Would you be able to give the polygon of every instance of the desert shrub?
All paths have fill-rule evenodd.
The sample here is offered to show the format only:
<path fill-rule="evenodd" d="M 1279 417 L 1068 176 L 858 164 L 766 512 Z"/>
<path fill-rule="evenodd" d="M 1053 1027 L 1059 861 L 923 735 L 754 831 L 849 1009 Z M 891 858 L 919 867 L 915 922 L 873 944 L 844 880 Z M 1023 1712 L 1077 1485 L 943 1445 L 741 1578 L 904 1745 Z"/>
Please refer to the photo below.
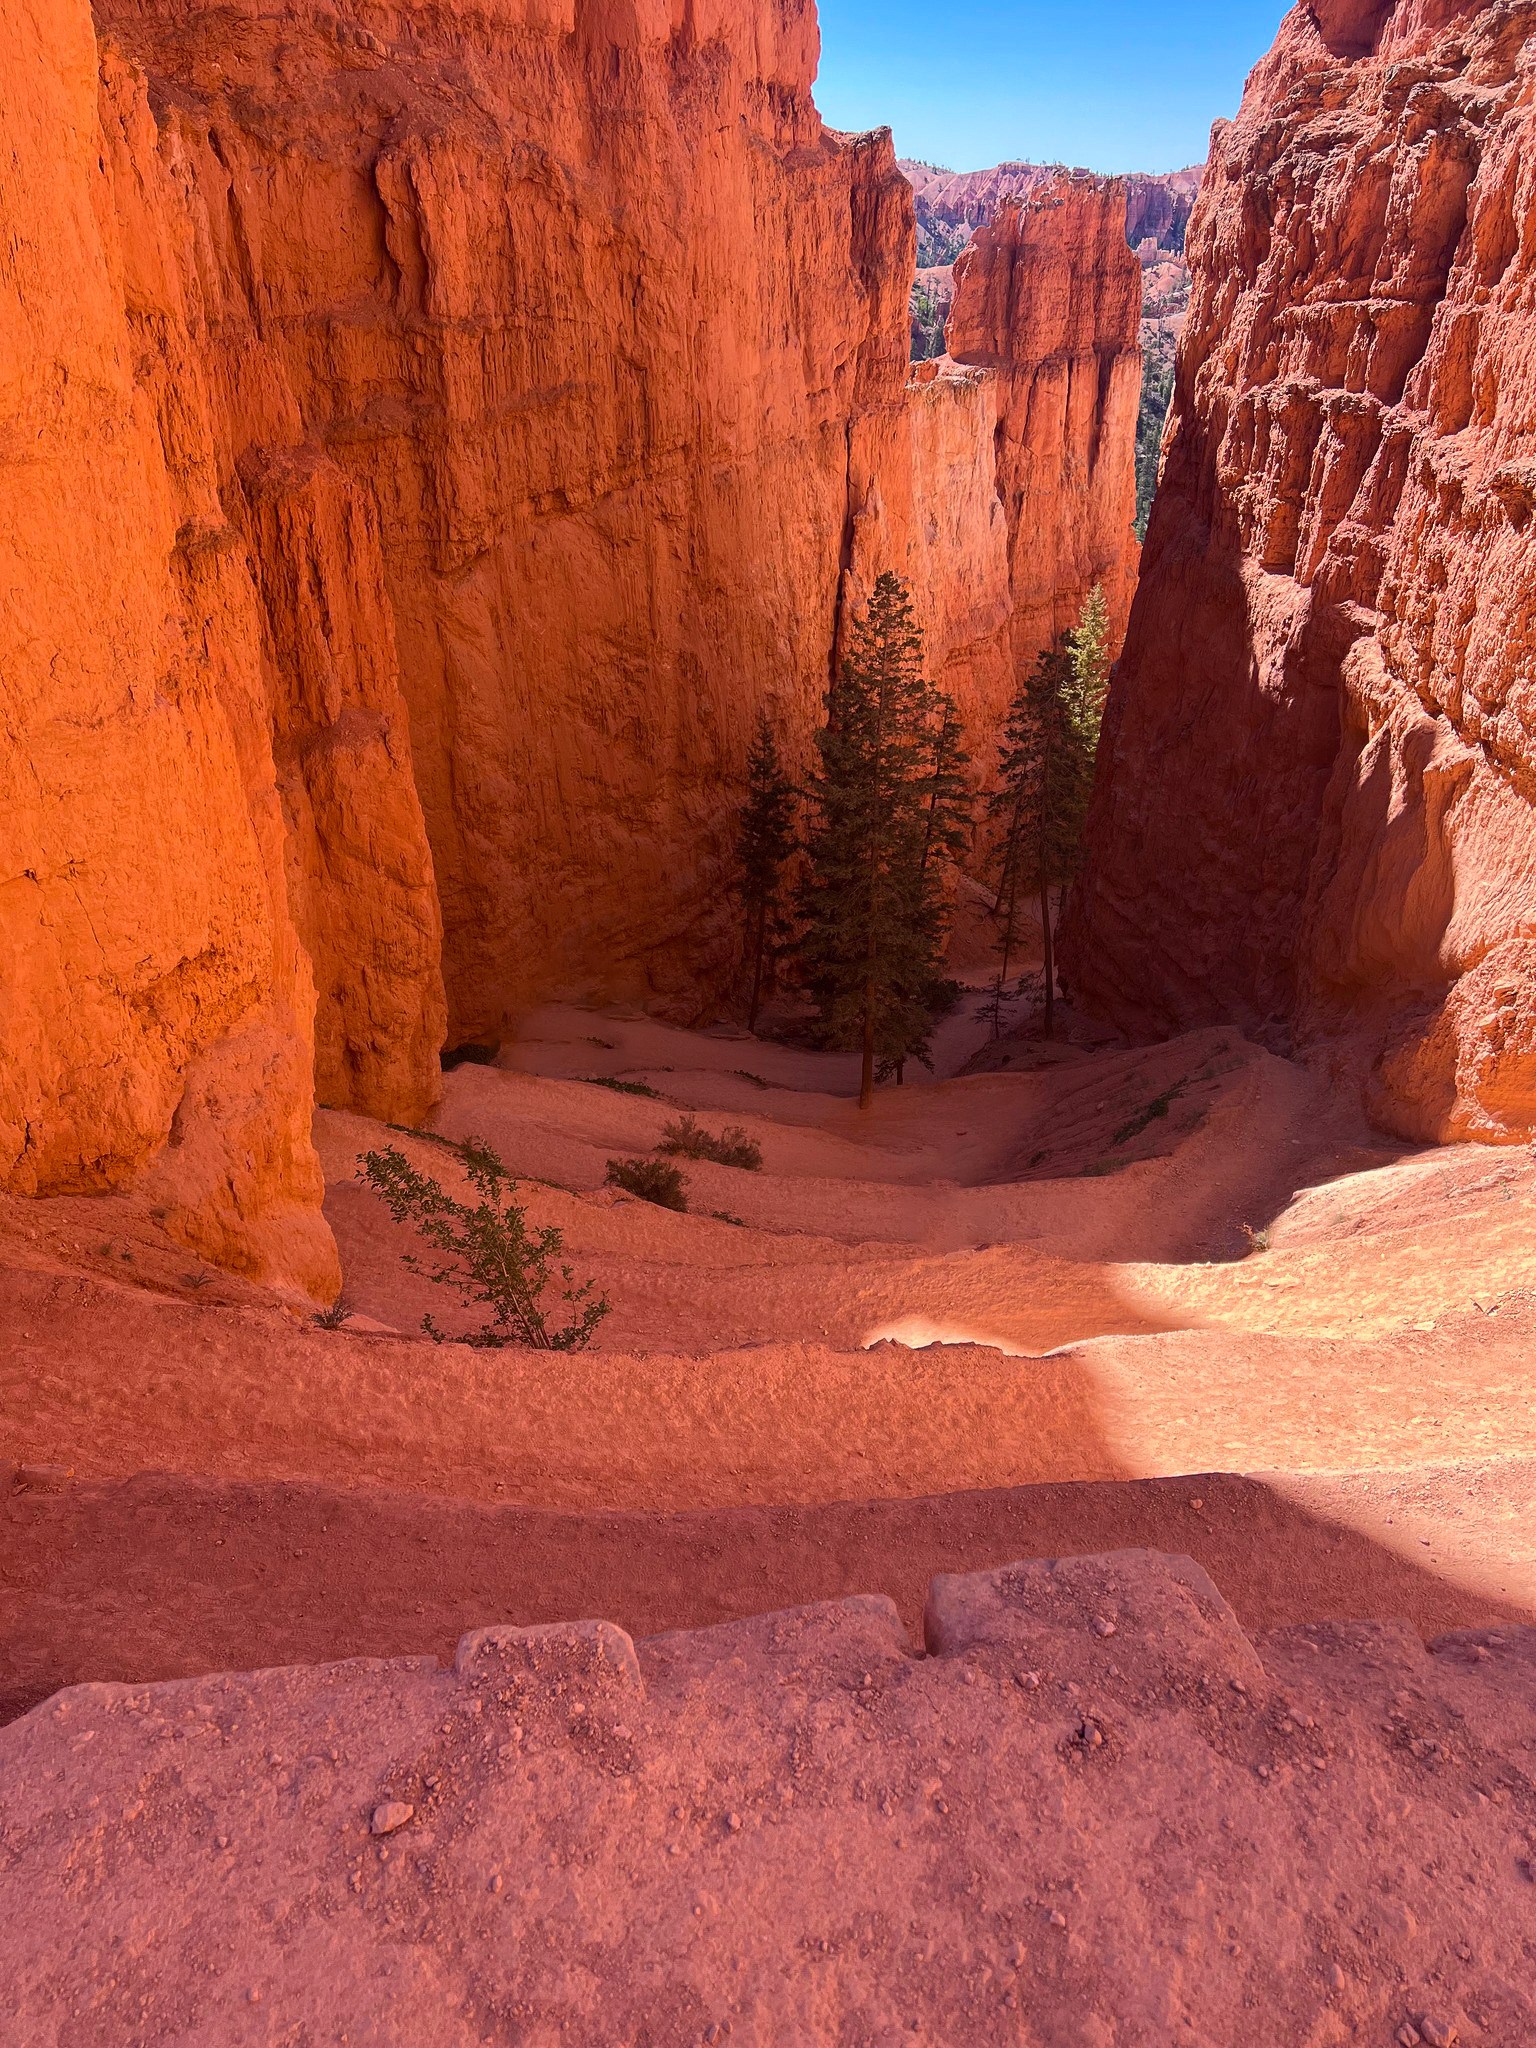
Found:
<path fill-rule="evenodd" d="M 345 1294 L 339 1294 L 335 1300 L 329 1307 L 315 1312 L 313 1320 L 319 1327 L 332 1330 L 340 1329 L 354 1312 L 352 1307 Z"/>
<path fill-rule="evenodd" d="M 729 1126 L 717 1136 L 703 1128 L 689 1113 L 667 1124 L 657 1150 L 669 1155 L 711 1162 L 748 1171 L 761 1171 L 763 1163 L 761 1146 L 738 1125 Z"/>
<path fill-rule="evenodd" d="M 625 1161 L 613 1160 L 607 1161 L 606 1182 L 648 1202 L 679 1212 L 686 1212 L 688 1205 L 685 1179 L 679 1169 L 662 1161 L 636 1158 Z"/>
<path fill-rule="evenodd" d="M 439 1257 L 435 1261 L 404 1254 L 407 1267 L 458 1293 L 466 1303 L 488 1307 L 492 1317 L 480 1330 L 451 1339 L 482 1349 L 520 1345 L 540 1350 L 569 1351 L 585 1349 L 610 1306 L 606 1296 L 593 1300 L 591 1283 L 577 1285 L 571 1267 L 559 1262 L 565 1243 L 558 1227 L 530 1228 L 525 1209 L 514 1200 L 517 1184 L 495 1151 L 481 1140 L 469 1137 L 456 1148 L 478 1201 L 460 1202 L 392 1147 L 363 1156 L 359 1177 L 383 1199 L 396 1221 L 409 1221 Z M 569 1310 L 564 1321 L 553 1325 L 543 1301 L 552 1288 Z M 428 1314 L 421 1327 L 436 1343 L 450 1340 Z"/>
<path fill-rule="evenodd" d="M 663 1099 L 658 1091 L 646 1084 L 628 1081 L 614 1077 L 592 1076 L 587 1078 L 590 1084 L 599 1086 L 624 1094 L 658 1100 Z"/>
<path fill-rule="evenodd" d="M 1261 1254 L 1269 1251 L 1271 1247 L 1271 1234 L 1269 1228 L 1255 1229 L 1245 1223 L 1242 1227 L 1251 1254 Z"/>

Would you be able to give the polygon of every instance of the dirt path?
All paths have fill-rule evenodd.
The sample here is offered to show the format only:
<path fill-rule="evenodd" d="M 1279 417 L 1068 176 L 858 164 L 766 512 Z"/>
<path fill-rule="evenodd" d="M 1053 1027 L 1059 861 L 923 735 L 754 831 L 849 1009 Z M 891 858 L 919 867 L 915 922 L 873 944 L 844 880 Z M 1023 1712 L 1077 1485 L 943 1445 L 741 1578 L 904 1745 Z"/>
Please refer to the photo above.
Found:
<path fill-rule="evenodd" d="M 1531 1606 L 1530 1470 L 1536 1469 L 1536 1166 L 1527 1153 L 1387 1148 L 1329 1102 L 1317 1077 L 1215 1031 L 1137 1051 L 1016 1047 L 1021 1066 L 883 1093 L 866 1119 L 848 1101 L 846 1064 L 814 1053 L 570 1010 L 546 1010 L 495 1066 L 457 1069 L 431 1132 L 411 1135 L 329 1112 L 316 1122 L 355 1320 L 337 1331 L 188 1259 L 130 1199 L 0 1205 L 0 1457 L 94 1482 L 13 1496 L 0 1550 L 0 1689 L 14 1702 L 68 1675 L 147 1675 L 212 1665 L 444 1647 L 475 1622 L 606 1613 L 641 1633 L 857 1590 L 889 1590 L 906 1612 L 933 1571 L 1128 1544 L 1194 1550 L 1254 1626 L 1313 1613 L 1405 1614 L 1427 1630 Z M 576 1358 L 431 1345 L 412 1333 L 441 1300 L 399 1260 L 413 1240 L 354 1179 L 359 1152 L 393 1142 L 448 1183 L 460 1172 L 454 1142 L 474 1132 L 494 1142 L 520 1177 L 535 1221 L 560 1223 L 574 1264 L 614 1299 L 598 1348 Z M 763 1173 L 689 1163 L 692 1210 L 678 1216 L 604 1186 L 608 1158 L 648 1155 L 684 1107 L 714 1129 L 738 1122 L 763 1145 Z M 1191 1514 L 1184 1473 L 1265 1473 L 1219 1486 L 1225 1520 Z"/>
<path fill-rule="evenodd" d="M 238 1483 L 150 1473 L 122 1483 L 11 1489 L 0 1510 L 0 1720 L 79 1679 L 143 1680 L 368 1656 L 450 1655 L 461 1633 L 494 1622 L 527 1624 L 582 1617 L 612 1619 L 639 1638 L 858 1593 L 888 1594 L 919 1641 L 924 1597 L 935 1574 L 982 1570 L 1017 1558 L 1145 1549 L 1189 1555 L 1206 1567 L 1250 1632 L 1321 1618 L 1398 1615 L 1426 1635 L 1536 1615 L 1536 1533 L 1501 1591 L 1476 1561 L 1500 1515 L 1535 1527 L 1536 1463 L 1480 1470 L 1470 1499 L 1466 1469 L 1322 1479 L 1301 1494 L 1266 1480 L 1219 1476 L 1053 1486 L 807 1507 L 750 1507 L 666 1515 L 561 1513 L 296 1484 Z"/>

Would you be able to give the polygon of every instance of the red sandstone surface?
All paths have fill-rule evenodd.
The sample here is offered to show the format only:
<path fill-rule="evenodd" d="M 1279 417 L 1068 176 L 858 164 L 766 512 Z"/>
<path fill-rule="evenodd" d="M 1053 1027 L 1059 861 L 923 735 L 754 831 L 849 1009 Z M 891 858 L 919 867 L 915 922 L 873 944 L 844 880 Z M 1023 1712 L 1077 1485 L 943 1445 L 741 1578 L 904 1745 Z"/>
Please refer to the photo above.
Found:
<path fill-rule="evenodd" d="M 466 1635 L 449 1671 L 428 1660 L 307 1668 L 153 1688 L 83 1687 L 0 1734 L 10 1796 L 0 1833 L 11 2021 L 28 2040 L 273 2042 L 295 2034 L 348 2044 L 572 2039 L 1067 2042 L 1250 2041 L 1257 2011 L 1273 2038 L 1311 2044 L 1406 2038 L 1522 2040 L 1531 2034 L 1531 1821 L 1523 1757 L 1536 1745 L 1536 1630 L 1499 1630 L 1445 1638 L 1429 1654 L 1406 1629 L 1313 1627 L 1251 1641 L 1203 1573 L 1185 1560 L 1136 1552 L 937 1579 L 927 1599 L 922 1657 L 888 1602 L 859 1599 L 640 1644 L 602 1622 Z"/>
<path fill-rule="evenodd" d="M 1173 237 L 1187 196 L 1058 175 L 984 224 L 959 275 L 949 363 L 904 377 L 913 205 L 884 137 L 830 136 L 810 103 L 815 20 L 793 3 L 688 15 L 257 10 L 52 0 L 9 15 L 0 129 L 0 686 L 0 1887 L 7 2034 L 30 2048 L 472 2043 L 1025 2041 L 1038 2048 L 1525 2042 L 1536 1953 L 1536 1155 L 1474 1143 L 1528 1130 L 1529 756 L 1522 738 L 1523 73 L 1536 7 L 1318 6 L 1291 16 L 1218 160 L 1192 234 L 1200 287 L 1068 980 L 1133 1029 L 1123 1038 L 1069 1005 L 1063 1043 L 990 1033 L 972 1011 L 996 963 L 967 883 L 950 964 L 970 992 L 936 1034 L 936 1069 L 856 1112 L 848 1059 L 658 1020 L 707 1009 L 729 931 L 719 863 L 746 724 L 764 696 L 801 746 L 848 608 L 893 561 L 917 591 L 935 672 L 986 734 L 1024 661 L 1097 578 L 1127 597 L 1138 273 L 1126 219 Z M 386 1143 L 457 1189 L 468 1136 L 490 1138 L 614 1312 L 579 1357 L 425 1342 L 444 1306 L 356 1165 Z M 758 1140 L 762 1172 L 690 1162 L 687 1214 L 628 1200 L 605 1180 L 685 1110 Z M 494 1064 L 436 1068 L 449 1023 L 505 1039 Z"/>
<path fill-rule="evenodd" d="M 440 1044 L 500 1036 L 529 998 L 552 992 L 635 997 L 684 1018 L 707 1014 L 735 970 L 726 880 L 730 803 L 760 706 L 803 758 L 844 620 L 888 566 L 914 585 L 935 679 L 955 695 L 986 758 L 1014 681 L 1010 531 L 992 448 L 997 399 L 984 377 L 905 386 L 913 204 L 886 137 L 825 131 L 809 95 L 818 39 L 810 11 L 774 0 L 686 26 L 582 10 L 575 35 L 534 8 L 491 19 L 434 6 L 403 20 L 115 1 L 54 0 L 14 24 L 21 93 L 6 96 L 6 385 L 16 429 L 3 450 L 7 755 L 0 1184 L 28 1195 L 153 1185 L 184 1244 L 263 1280 L 327 1297 L 336 1287 L 306 1128 L 312 1102 L 414 1123 L 435 1099 Z M 1130 470 L 1129 423 L 1078 402 L 1050 407 L 1036 448 L 1010 413 L 1007 491 L 1018 468 Z M 1080 499 L 1039 489 L 1028 505 L 1067 584 L 1026 590 L 1028 609 L 1070 611 L 1117 541 L 1106 528 L 1079 539 Z M 1073 349 L 1119 345 L 1075 325 Z"/>
<path fill-rule="evenodd" d="M 1121 182 L 1076 177 L 1043 184 L 1028 200 L 1007 204 L 981 227 L 956 263 L 954 296 L 946 328 L 946 348 L 955 361 L 993 370 L 997 397 L 997 480 L 1008 526 L 1016 660 L 1022 670 L 1059 633 L 1076 625 L 1084 599 L 1096 583 L 1103 586 L 1119 640 L 1136 580 L 1134 443 L 1141 388 L 1141 272 L 1124 234 L 1126 191 Z"/>
<path fill-rule="evenodd" d="M 1384 1127 L 1414 1138 L 1517 1141 L 1536 1131 L 1536 843 L 1528 613 L 1533 566 L 1529 257 L 1533 139 L 1525 72 L 1536 15 L 1528 6 L 1406 5 L 1293 10 L 1233 124 L 1219 134 L 1188 242 L 1195 282 L 1138 603 L 1112 698 L 1088 874 L 1066 933 L 1067 974 L 1076 988 L 1122 1021 L 1171 1029 L 1236 1016 L 1276 1045 L 1328 1039 Z"/>

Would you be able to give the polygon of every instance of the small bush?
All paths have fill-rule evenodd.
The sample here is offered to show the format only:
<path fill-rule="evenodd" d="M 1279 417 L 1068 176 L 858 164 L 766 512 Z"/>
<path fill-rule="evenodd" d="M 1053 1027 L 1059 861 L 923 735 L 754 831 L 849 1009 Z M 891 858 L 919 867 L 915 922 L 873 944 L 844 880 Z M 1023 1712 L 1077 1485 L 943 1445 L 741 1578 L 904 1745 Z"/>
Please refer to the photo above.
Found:
<path fill-rule="evenodd" d="M 339 1294 L 333 1303 L 327 1308 L 316 1312 L 313 1319 L 319 1327 L 330 1330 L 340 1329 L 354 1312 L 345 1294 Z"/>
<path fill-rule="evenodd" d="M 619 1093 L 657 1100 L 664 1099 L 658 1091 L 646 1084 L 627 1081 L 614 1077 L 592 1076 L 587 1078 L 590 1084 L 600 1086 Z"/>
<path fill-rule="evenodd" d="M 774 1084 L 757 1074 L 748 1070 L 733 1070 L 734 1077 L 745 1080 L 761 1090 L 770 1090 Z"/>
<path fill-rule="evenodd" d="M 1271 1247 L 1271 1234 L 1268 1228 L 1256 1230 L 1244 1223 L 1243 1230 L 1248 1242 L 1250 1253 L 1267 1253 Z"/>
<path fill-rule="evenodd" d="M 760 1171 L 764 1163 L 760 1145 L 739 1126 L 730 1126 L 717 1136 L 707 1131 L 688 1113 L 666 1125 L 657 1150 L 669 1155 L 711 1162 L 748 1171 Z"/>
<path fill-rule="evenodd" d="M 1168 1116 L 1173 1102 L 1183 1094 L 1189 1083 L 1185 1081 L 1172 1086 L 1135 1115 L 1115 1133 L 1112 1144 L 1118 1147 L 1130 1142 L 1144 1132 L 1152 1122 Z"/>
<path fill-rule="evenodd" d="M 737 1227 L 744 1228 L 748 1227 L 743 1219 L 723 1211 L 713 1212 L 713 1219 Z"/>
<path fill-rule="evenodd" d="M 659 1160 L 633 1159 L 627 1161 L 611 1160 L 607 1163 L 606 1182 L 644 1200 L 674 1211 L 686 1212 L 688 1205 L 685 1179 L 680 1170 Z"/>
<path fill-rule="evenodd" d="M 585 1349 L 610 1306 L 606 1296 L 591 1300 L 591 1284 L 576 1285 L 570 1266 L 557 1263 L 564 1248 L 563 1232 L 553 1226 L 530 1231 L 525 1210 L 513 1200 L 518 1185 L 493 1149 L 473 1137 L 456 1147 L 478 1201 L 473 1204 L 457 1201 L 393 1147 L 363 1156 L 359 1176 L 384 1200 L 396 1221 L 411 1221 L 419 1235 L 442 1256 L 442 1264 L 426 1264 L 413 1254 L 403 1255 L 406 1266 L 459 1293 L 467 1303 L 489 1306 L 493 1317 L 480 1330 L 451 1339 L 481 1349 L 517 1345 L 554 1352 Z M 559 1299 L 570 1306 L 566 1322 L 553 1328 L 542 1304 L 544 1295 L 560 1281 Z M 436 1342 L 450 1341 L 430 1315 L 423 1318 L 422 1330 Z"/>

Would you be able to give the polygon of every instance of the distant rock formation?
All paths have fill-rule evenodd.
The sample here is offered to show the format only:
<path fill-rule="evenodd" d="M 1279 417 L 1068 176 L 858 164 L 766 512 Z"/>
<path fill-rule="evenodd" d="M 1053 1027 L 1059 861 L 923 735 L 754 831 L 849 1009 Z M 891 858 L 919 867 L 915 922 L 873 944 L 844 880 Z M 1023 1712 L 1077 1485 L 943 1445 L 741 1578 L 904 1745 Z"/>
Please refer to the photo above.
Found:
<path fill-rule="evenodd" d="M 919 264 L 951 263 L 973 231 L 993 219 L 1008 200 L 1027 200 L 1065 176 L 1080 179 L 1093 174 L 1063 166 L 1016 161 L 964 174 L 903 158 L 898 166 L 913 187 L 919 242 Z M 1165 174 L 1131 174 L 1122 180 L 1126 196 L 1126 235 L 1133 249 L 1150 240 L 1163 252 L 1182 255 L 1185 232 L 1204 173 L 1201 166 Z"/>
<path fill-rule="evenodd" d="M 1141 273 L 1124 233 L 1126 193 L 1121 181 L 1058 174 L 1022 202 L 1009 201 L 979 229 L 955 267 L 955 294 L 946 329 L 948 353 L 958 363 L 989 368 L 996 378 L 998 486 L 1007 520 L 1016 661 L 1024 669 L 1057 634 L 1075 624 L 1090 589 L 1103 585 L 1118 636 L 1123 631 L 1136 578 L 1134 443 L 1141 384 L 1140 348 Z"/>
<path fill-rule="evenodd" d="M 83 2039 L 77 2016 L 111 1995 L 113 2038 L 138 2042 L 383 2039 L 464 2048 L 515 2035 L 591 2048 L 617 2041 L 1116 2042 L 1193 2040 L 1218 2048 L 1275 2042 L 1531 2040 L 1536 2023 L 1528 1950 L 1532 1866 L 1524 1764 L 1536 1739 L 1536 1631 L 1514 1627 L 1421 1643 L 1402 1625 L 1322 1623 L 1250 1641 L 1205 1574 L 1187 1559 L 1127 1551 L 934 1580 L 918 1655 L 888 1600 L 856 1598 L 638 1643 L 604 1621 L 468 1634 L 450 1670 L 419 1657 L 64 1691 L 0 1733 L 6 1788 L 0 1885 L 10 2027 L 28 2044 Z"/>
<path fill-rule="evenodd" d="M 1277 1046 L 1333 1042 L 1383 1126 L 1413 1139 L 1521 1140 L 1536 1131 L 1536 727 L 1530 590 L 1536 581 L 1536 425 L 1532 413 L 1529 219 L 1536 134 L 1527 87 L 1536 11 L 1528 5 L 1334 3 L 1294 9 L 1231 125 L 1221 129 L 1189 237 L 1194 290 L 1140 591 L 1110 707 L 1088 876 L 1067 925 L 1067 972 L 1075 989 L 1133 1029 L 1233 1018 Z"/>

